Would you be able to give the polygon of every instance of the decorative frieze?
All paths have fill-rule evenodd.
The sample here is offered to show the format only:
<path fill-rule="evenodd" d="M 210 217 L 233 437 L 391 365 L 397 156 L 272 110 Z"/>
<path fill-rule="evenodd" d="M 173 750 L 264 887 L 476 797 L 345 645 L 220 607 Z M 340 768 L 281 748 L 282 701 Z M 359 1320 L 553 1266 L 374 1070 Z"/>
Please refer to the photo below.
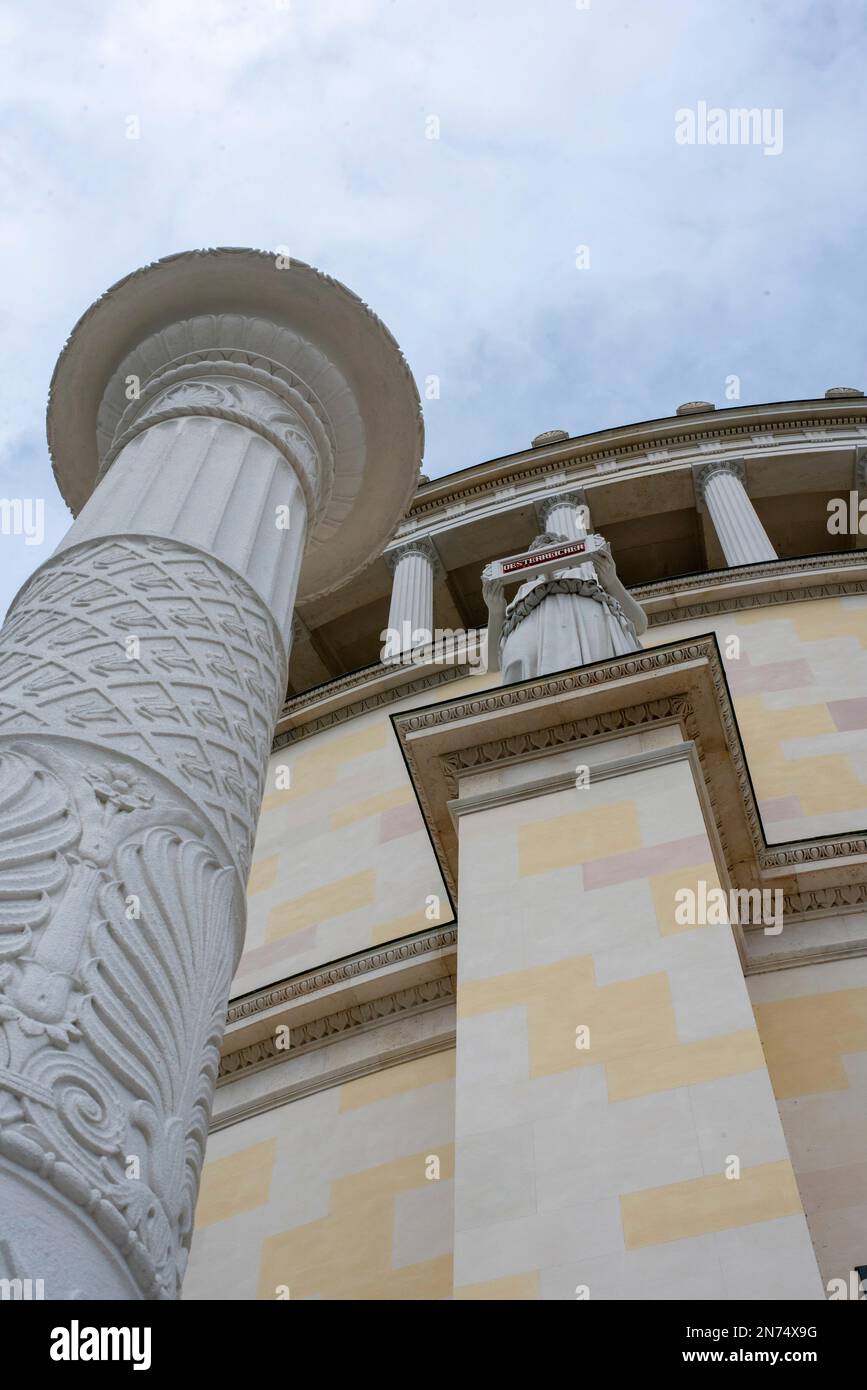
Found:
<path fill-rule="evenodd" d="M 247 1074 L 291 1059 L 300 1052 L 323 1046 L 357 1032 L 379 1026 L 400 1016 L 409 1016 L 455 1002 L 455 987 L 452 975 L 444 975 L 401 989 L 371 1000 L 281 1030 L 279 1024 L 267 1037 L 233 1051 L 225 1052 L 220 1063 L 219 1084 L 230 1082 L 240 1074 Z"/>
<path fill-rule="evenodd" d="M 272 985 L 236 1000 L 229 1007 L 227 1021 L 228 1027 L 280 1006 L 296 1002 L 331 986 L 345 983 L 395 965 L 410 963 L 439 952 L 454 950 L 457 942 L 456 925 L 446 924 L 396 941 L 387 945 L 331 964 L 326 967 Z"/>

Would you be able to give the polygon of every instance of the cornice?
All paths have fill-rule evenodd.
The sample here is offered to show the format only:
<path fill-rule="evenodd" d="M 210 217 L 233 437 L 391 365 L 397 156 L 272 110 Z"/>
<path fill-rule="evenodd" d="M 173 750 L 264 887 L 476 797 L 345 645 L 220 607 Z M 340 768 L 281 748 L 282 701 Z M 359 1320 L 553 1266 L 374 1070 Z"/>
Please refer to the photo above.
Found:
<path fill-rule="evenodd" d="M 475 669 L 469 665 L 444 666 L 401 684 L 383 685 L 384 679 L 395 673 L 394 665 L 379 664 L 360 672 L 305 693 L 319 697 L 309 702 L 306 708 L 309 718 L 303 718 L 304 708 L 289 702 L 281 713 L 272 744 L 272 752 L 289 746 L 376 709 L 473 674 Z M 304 720 L 286 728 L 286 718 L 300 716 Z M 353 700 L 350 696 L 366 687 L 369 693 Z M 316 714 L 316 708 L 333 701 L 333 707 Z"/>
<path fill-rule="evenodd" d="M 791 436 L 808 431 L 839 429 L 867 433 L 867 409 L 863 398 L 852 398 L 852 406 L 841 411 L 841 399 L 780 403 L 713 411 L 704 416 L 663 418 L 576 437 L 540 450 L 531 449 L 480 464 L 464 472 L 434 479 L 418 491 L 406 519 L 412 525 L 433 517 L 459 502 L 492 498 L 504 487 L 543 482 L 555 476 L 560 490 L 604 480 L 611 466 L 644 464 L 650 471 L 659 468 L 660 459 L 640 456 L 681 449 L 684 455 L 665 460 L 666 464 L 688 466 L 701 445 L 709 441 L 736 442 L 749 453 L 757 446 L 753 436 L 771 435 Z M 819 441 L 806 439 L 805 446 Z"/>
<path fill-rule="evenodd" d="M 399 1017 L 408 1017 L 455 1002 L 455 984 L 453 975 L 442 975 L 288 1028 L 288 1041 L 281 1047 L 276 1030 L 264 1038 L 232 1051 L 224 1051 L 220 1063 L 217 1085 L 224 1085 L 242 1074 L 247 1075 L 290 1060 L 299 1053 L 323 1047 L 339 1039 L 378 1027 Z"/>
<path fill-rule="evenodd" d="M 630 587 L 630 593 L 640 601 L 660 595 L 664 596 L 708 585 L 729 583 L 758 578 L 785 576 L 806 570 L 863 567 L 867 573 L 867 554 L 862 550 L 852 550 L 799 557 L 793 557 L 668 578 Z"/>
<path fill-rule="evenodd" d="M 218 1093 L 211 1130 L 324 1088 L 453 1045 L 457 926 L 452 921 L 280 982 L 233 1001 L 229 1007 L 218 1077 L 218 1087 L 238 1086 L 230 1101 Z M 334 1044 L 334 1050 L 324 1062 L 317 1062 L 309 1055 Z M 248 1078 L 275 1067 L 274 1078 L 250 1084 Z M 421 1016 L 436 1013 L 439 1020 L 428 1025 Z"/>
<path fill-rule="evenodd" d="M 457 938 L 456 923 L 450 923 L 423 931 L 419 933 L 332 963 L 327 966 L 286 979 L 230 1001 L 227 1016 L 227 1027 L 246 1021 L 277 1006 L 292 1003 L 317 993 L 329 986 L 342 984 L 387 967 L 414 961 L 435 952 L 455 950 Z"/>
<path fill-rule="evenodd" d="M 775 560 L 631 587 L 630 592 L 644 607 L 650 627 L 707 617 L 722 613 L 856 594 L 867 592 L 867 550 L 800 558 Z M 680 597 L 708 593 L 709 597 L 690 603 Z M 811 576 L 826 575 L 822 582 L 810 583 Z M 670 597 L 677 600 L 665 606 L 664 601 Z"/>
<path fill-rule="evenodd" d="M 684 738 L 694 744 L 720 849 L 732 884 L 738 888 L 777 887 L 784 893 L 784 911 L 788 919 L 856 910 L 867 904 L 867 832 L 772 845 L 766 843 L 715 636 L 707 634 L 616 660 L 391 716 L 446 883 L 456 896 L 457 841 L 449 813 L 463 775 L 514 763 L 667 723 L 679 724 Z M 585 717 L 570 717 L 584 705 L 589 709 Z"/>

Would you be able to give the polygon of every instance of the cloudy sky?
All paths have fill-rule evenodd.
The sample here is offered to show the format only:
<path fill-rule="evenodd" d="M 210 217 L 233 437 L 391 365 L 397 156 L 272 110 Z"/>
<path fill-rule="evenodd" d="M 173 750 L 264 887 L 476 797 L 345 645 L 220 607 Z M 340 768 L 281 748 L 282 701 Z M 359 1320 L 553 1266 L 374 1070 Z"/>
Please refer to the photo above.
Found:
<path fill-rule="evenodd" d="M 1 0 L 0 50 L 4 55 L 0 157 L 0 497 L 45 499 L 45 543 L 0 534 L 0 612 L 28 573 L 48 555 L 70 520 L 51 479 L 44 437 L 44 404 L 53 363 L 74 321 L 101 291 L 132 268 L 183 248 L 222 245 L 281 246 L 343 280 L 371 304 L 397 336 L 419 381 L 438 376 L 441 398 L 425 402 L 428 474 L 439 475 L 524 447 L 535 433 L 555 426 L 576 433 L 667 414 L 692 397 L 726 404 L 726 380 L 737 375 L 745 403 L 820 395 L 832 384 L 867 386 L 865 282 L 867 8 L 861 0 L 468 0 L 71 0 L 64 5 Z M 762 145 L 678 143 L 676 112 L 711 107 L 782 111 L 782 151 L 766 155 Z"/>

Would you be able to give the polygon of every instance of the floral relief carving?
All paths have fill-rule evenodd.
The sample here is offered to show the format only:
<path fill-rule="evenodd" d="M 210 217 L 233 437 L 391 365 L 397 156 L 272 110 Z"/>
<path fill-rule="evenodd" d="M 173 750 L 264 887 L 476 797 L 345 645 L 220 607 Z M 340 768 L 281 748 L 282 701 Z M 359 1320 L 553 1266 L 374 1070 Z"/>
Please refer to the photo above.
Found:
<path fill-rule="evenodd" d="M 2 748 L 0 763 L 0 1153 L 52 1183 L 89 1212 L 106 1235 L 123 1248 L 146 1297 L 176 1297 L 186 1261 L 234 958 L 233 939 L 243 906 L 234 870 L 206 841 L 206 824 L 130 765 L 112 758 L 93 767 L 85 748 L 33 746 L 23 741 Z"/>

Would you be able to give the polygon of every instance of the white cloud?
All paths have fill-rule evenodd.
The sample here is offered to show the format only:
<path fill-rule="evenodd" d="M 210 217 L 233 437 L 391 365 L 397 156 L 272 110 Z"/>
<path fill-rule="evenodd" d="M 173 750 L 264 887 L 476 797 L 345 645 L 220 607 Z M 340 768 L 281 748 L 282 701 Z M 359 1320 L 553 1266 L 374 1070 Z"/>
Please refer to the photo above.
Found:
<path fill-rule="evenodd" d="M 541 429 L 557 426 L 576 432 L 668 413 L 681 401 L 700 395 L 722 403 L 725 376 L 739 374 L 745 401 L 816 395 L 834 383 L 865 385 L 863 270 L 865 94 L 861 67 L 866 23 L 859 0 L 838 0 L 834 7 L 808 1 L 593 0 L 588 11 L 567 0 L 440 0 L 291 0 L 285 9 L 269 0 L 83 4 L 45 9 L 20 2 L 1 21 L 7 62 L 0 169 L 3 299 L 0 305 L 0 493 L 26 487 L 47 497 L 52 542 L 66 525 L 41 442 L 45 395 L 55 356 L 80 312 L 109 284 L 145 261 L 194 245 L 281 245 L 344 280 L 377 310 L 401 342 L 419 381 L 436 372 L 442 398 L 426 403 L 429 473 L 437 474 L 522 447 Z M 719 106 L 782 107 L 785 150 L 773 160 L 756 148 L 683 147 L 674 141 L 674 112 L 702 100 Z M 43 554 L 9 536 L 0 540 L 0 609 Z M 591 269 L 574 268 L 577 244 L 590 245 Z M 424 138 L 429 115 L 440 120 L 440 140 Z M 141 139 L 125 138 L 130 115 L 141 122 Z"/>

